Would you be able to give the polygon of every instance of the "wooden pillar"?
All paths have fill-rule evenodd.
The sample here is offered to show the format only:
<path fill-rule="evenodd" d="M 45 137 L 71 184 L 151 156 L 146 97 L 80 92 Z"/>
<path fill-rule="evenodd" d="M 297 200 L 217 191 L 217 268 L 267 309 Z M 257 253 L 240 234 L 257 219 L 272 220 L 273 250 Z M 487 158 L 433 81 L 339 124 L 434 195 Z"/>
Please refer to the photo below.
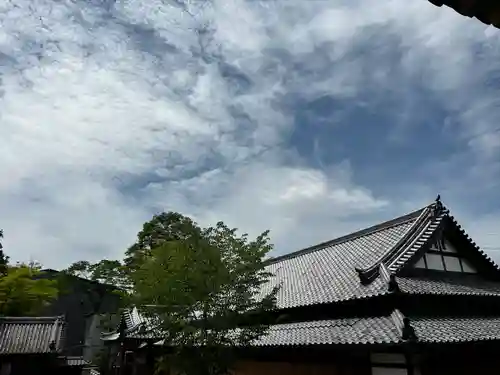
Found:
<path fill-rule="evenodd" d="M 11 373 L 11 363 L 9 362 L 3 362 L 1 363 L 0 364 L 0 375 L 10 375 Z"/>
<path fill-rule="evenodd" d="M 119 363 L 118 374 L 116 375 L 124 375 L 125 366 L 125 348 L 124 341 L 122 341 L 121 340 L 120 345 Z"/>
<path fill-rule="evenodd" d="M 147 343 L 146 354 L 146 362 L 147 374 L 149 375 L 153 375 L 155 370 L 155 363 L 154 350 L 152 342 Z"/>

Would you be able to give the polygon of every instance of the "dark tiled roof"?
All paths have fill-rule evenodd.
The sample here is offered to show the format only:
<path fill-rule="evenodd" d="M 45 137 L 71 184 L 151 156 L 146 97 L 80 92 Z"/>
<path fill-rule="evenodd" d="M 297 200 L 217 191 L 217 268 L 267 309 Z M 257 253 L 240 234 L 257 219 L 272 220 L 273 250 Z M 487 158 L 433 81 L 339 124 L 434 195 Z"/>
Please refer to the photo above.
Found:
<path fill-rule="evenodd" d="M 276 325 L 271 327 L 266 335 L 255 342 L 254 346 L 295 346 L 318 345 L 353 344 L 393 344 L 402 341 L 400 333 L 395 323 L 391 317 L 373 317 L 369 318 L 352 318 L 282 324 Z"/>
<path fill-rule="evenodd" d="M 478 254 L 493 271 L 498 272 L 498 267 L 467 235 L 438 199 L 435 203 L 412 213 L 368 229 L 288 255 L 277 258 L 266 268 L 274 275 L 270 282 L 264 287 L 262 293 L 268 293 L 272 287 L 281 286 L 277 296 L 277 308 L 288 308 L 335 302 L 379 296 L 389 293 L 388 286 L 391 275 L 395 275 L 405 267 L 438 237 L 445 226 L 450 224 L 464 240 L 471 250 Z"/>
<path fill-rule="evenodd" d="M 125 309 L 122 314 L 123 320 L 124 320 L 126 329 L 130 330 L 138 326 L 147 322 L 147 319 L 141 315 L 138 311 L 136 307 L 129 309 Z"/>
<path fill-rule="evenodd" d="M 482 22 L 488 25 L 493 25 L 498 28 L 500 28 L 500 2 L 497 0 L 470 0 L 466 1 L 458 0 L 428 0 L 433 4 L 440 7 L 445 5 L 453 9 L 464 16 L 477 18 Z"/>
<path fill-rule="evenodd" d="M 127 338 L 132 339 L 137 339 L 144 340 L 157 338 L 162 336 L 159 329 L 155 328 L 149 327 L 143 325 L 135 328 L 126 332 L 125 334 Z"/>
<path fill-rule="evenodd" d="M 124 336 L 130 339 L 150 339 L 160 337 L 159 324 L 155 324 L 152 318 L 147 317 L 140 313 L 136 307 L 135 307 L 122 311 L 122 321 L 124 324 Z M 119 338 L 119 331 L 114 331 L 112 332 L 102 333 L 101 339 L 105 341 L 113 341 Z"/>
<path fill-rule="evenodd" d="M 407 318 L 396 309 L 390 316 L 340 319 L 275 325 L 270 328 L 267 334 L 255 342 L 254 346 L 296 346 L 319 345 L 350 345 L 399 344 L 411 339 L 415 342 L 424 344 L 431 343 L 444 343 L 477 342 L 496 340 L 500 341 L 500 317 L 470 317 L 466 318 L 456 317 L 413 317 Z M 405 337 L 405 320 L 413 335 Z"/>
<path fill-rule="evenodd" d="M 495 340 L 500 340 L 500 317 L 472 317 L 464 318 L 460 317 L 444 318 L 434 318 L 417 318 L 411 319 L 411 325 L 419 342 L 428 343 L 444 343 L 467 342 L 475 342 Z"/>
<path fill-rule="evenodd" d="M 30 354 L 53 353 L 61 351 L 64 329 L 64 322 L 62 317 L 2 317 L 0 320 L 0 354 Z"/>
<path fill-rule="evenodd" d="M 251 345 L 256 347 L 289 346 L 338 345 L 397 345 L 409 340 L 419 343 L 442 343 L 475 342 L 494 340 L 500 340 L 500 317 L 410 317 L 405 317 L 398 309 L 388 316 L 342 318 L 271 325 L 267 333 Z M 157 344 L 162 345 L 162 335 L 155 329 L 139 333 L 136 328 L 127 334 L 128 338 L 144 340 L 151 339 L 160 340 Z M 116 333 L 111 339 L 115 341 L 118 337 Z"/>
<path fill-rule="evenodd" d="M 272 325 L 266 335 L 261 338 L 252 345 L 254 346 L 283 346 L 349 344 L 387 344 L 401 342 L 400 338 L 401 334 L 394 316 L 385 316 L 381 317 L 357 318 L 349 318 L 292 323 Z M 152 329 L 152 330 L 140 332 L 134 329 L 126 334 L 127 338 L 143 340 L 152 339 L 161 340 L 163 336 L 158 330 Z M 111 338 L 113 340 L 117 338 L 116 336 Z"/>
<path fill-rule="evenodd" d="M 157 329 L 158 325 L 154 323 L 152 319 L 141 314 L 135 306 L 134 308 L 130 309 L 126 309 L 123 314 L 125 325 L 125 334 L 127 338 L 144 339 L 158 337 Z"/>
<path fill-rule="evenodd" d="M 459 275 L 462 277 L 442 277 L 438 278 L 424 277 L 396 277 L 397 284 L 401 292 L 410 294 L 431 295 L 465 295 L 488 296 L 500 296 L 500 284 L 497 282 L 490 282 L 482 279 L 475 275 Z"/>
<path fill-rule="evenodd" d="M 379 279 L 367 286 L 361 284 L 355 267 L 368 267 L 394 246 L 410 229 L 420 213 L 421 209 L 411 214 L 369 229 L 295 253 L 275 259 L 267 268 L 274 276 L 263 292 L 267 293 L 276 285 L 282 285 L 277 296 L 279 308 L 286 308 L 341 301 L 378 295 L 387 290 L 385 281 Z"/>
<path fill-rule="evenodd" d="M 85 361 L 82 356 L 69 356 L 64 358 L 67 366 L 85 366 L 89 364 L 89 362 Z"/>

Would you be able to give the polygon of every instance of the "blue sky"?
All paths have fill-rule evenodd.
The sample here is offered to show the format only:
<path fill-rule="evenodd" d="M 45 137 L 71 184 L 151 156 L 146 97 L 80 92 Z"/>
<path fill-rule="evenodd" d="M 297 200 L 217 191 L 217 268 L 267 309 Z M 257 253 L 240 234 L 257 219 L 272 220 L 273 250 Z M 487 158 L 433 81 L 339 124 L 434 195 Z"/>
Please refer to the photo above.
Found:
<path fill-rule="evenodd" d="M 438 193 L 477 243 L 488 249 L 494 259 L 500 260 L 500 211 L 500 32 L 445 8 L 436 8 L 425 0 L 307 1 L 254 1 L 232 0 L 206 2 L 158 1 L 90 1 L 14 0 L 0 4 L 0 157 L 3 175 L 0 184 L 0 227 L 4 228 L 6 251 L 16 260 L 35 259 L 52 268 L 63 267 L 73 261 L 120 257 L 144 222 L 161 210 L 178 210 L 207 225 L 220 220 L 253 235 L 270 228 L 276 255 L 288 252 L 406 213 L 431 202 Z"/>

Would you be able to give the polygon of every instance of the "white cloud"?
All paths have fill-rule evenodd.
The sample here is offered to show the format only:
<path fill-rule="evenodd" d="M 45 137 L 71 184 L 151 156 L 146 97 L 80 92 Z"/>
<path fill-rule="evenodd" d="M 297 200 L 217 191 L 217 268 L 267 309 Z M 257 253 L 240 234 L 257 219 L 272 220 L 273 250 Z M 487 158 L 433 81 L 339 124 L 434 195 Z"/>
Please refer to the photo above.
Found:
<path fill-rule="evenodd" d="M 336 236 L 402 212 L 397 208 L 427 203 L 415 198 L 391 207 L 392 197 L 374 193 L 357 182 L 355 169 L 342 162 L 321 170 L 312 169 L 284 145 L 293 130 L 293 109 L 282 104 L 290 93 L 312 100 L 325 95 L 351 98 L 371 90 L 399 90 L 399 83 L 386 65 L 369 60 L 355 48 L 364 48 L 386 60 L 391 45 L 401 51 L 402 78 L 418 80 L 452 110 L 456 110 L 462 122 L 457 132 L 467 140 L 479 131 L 489 135 L 472 138 L 469 146 L 486 161 L 482 170 L 490 169 L 500 146 L 491 130 L 498 112 L 494 89 L 485 89 L 485 82 L 494 72 L 499 34 L 489 31 L 485 37 L 483 25 L 449 11 L 433 7 L 424 0 L 371 2 L 347 1 L 247 2 L 240 1 L 194 2 L 192 8 L 180 6 L 178 1 L 123 1 L 108 9 L 94 2 L 27 0 L 0 4 L 0 157 L 3 174 L 0 183 L 0 226 L 5 229 L 5 248 L 16 260 L 33 257 L 52 267 L 61 267 L 74 260 L 118 256 L 134 238 L 142 223 L 157 209 L 179 209 L 205 223 L 223 220 L 253 234 L 269 228 L 280 253 Z M 476 63 L 474 43 L 483 39 L 483 59 Z M 495 224 L 498 216 L 492 215 L 481 228 Z"/>
<path fill-rule="evenodd" d="M 383 210 L 389 202 L 375 197 L 367 190 L 354 185 L 350 182 L 348 166 L 342 165 L 335 171 L 327 175 L 319 171 L 307 168 L 278 166 L 271 158 L 263 162 L 255 162 L 232 171 L 217 170 L 209 172 L 190 180 L 186 180 L 175 184 L 149 185 L 148 196 L 165 207 L 177 206 L 194 217 L 201 223 L 209 225 L 221 220 L 252 235 L 256 235 L 271 227 L 273 240 L 279 252 L 289 252 L 291 244 L 294 248 L 304 247 L 319 239 L 325 240 L 333 236 L 344 234 L 350 224 L 341 222 L 353 215 L 361 216 Z M 293 232 L 293 244 L 289 241 Z M 173 203 L 170 197 L 176 197 Z"/>

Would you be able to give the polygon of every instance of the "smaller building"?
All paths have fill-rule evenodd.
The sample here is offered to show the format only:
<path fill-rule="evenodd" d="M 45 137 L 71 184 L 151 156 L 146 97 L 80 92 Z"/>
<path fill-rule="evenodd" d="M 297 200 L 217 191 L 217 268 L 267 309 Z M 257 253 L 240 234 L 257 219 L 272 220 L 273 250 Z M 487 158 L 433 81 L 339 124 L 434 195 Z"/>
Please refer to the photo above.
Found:
<path fill-rule="evenodd" d="M 69 375 L 82 373 L 82 369 L 86 364 L 82 357 L 67 357 L 63 355 L 65 332 L 65 322 L 63 317 L 0 317 L 0 375 L 13 375 L 62 374 Z"/>
<path fill-rule="evenodd" d="M 51 269 L 45 269 L 39 277 L 59 281 L 60 292 L 57 299 L 50 304 L 42 313 L 48 316 L 63 316 L 65 323 L 65 333 L 63 353 L 67 356 L 82 357 L 87 362 L 93 362 L 101 351 L 103 346 L 100 338 L 101 326 L 101 318 L 106 315 L 115 313 L 119 310 L 120 302 L 120 296 L 116 293 L 117 287 L 71 275 Z"/>

